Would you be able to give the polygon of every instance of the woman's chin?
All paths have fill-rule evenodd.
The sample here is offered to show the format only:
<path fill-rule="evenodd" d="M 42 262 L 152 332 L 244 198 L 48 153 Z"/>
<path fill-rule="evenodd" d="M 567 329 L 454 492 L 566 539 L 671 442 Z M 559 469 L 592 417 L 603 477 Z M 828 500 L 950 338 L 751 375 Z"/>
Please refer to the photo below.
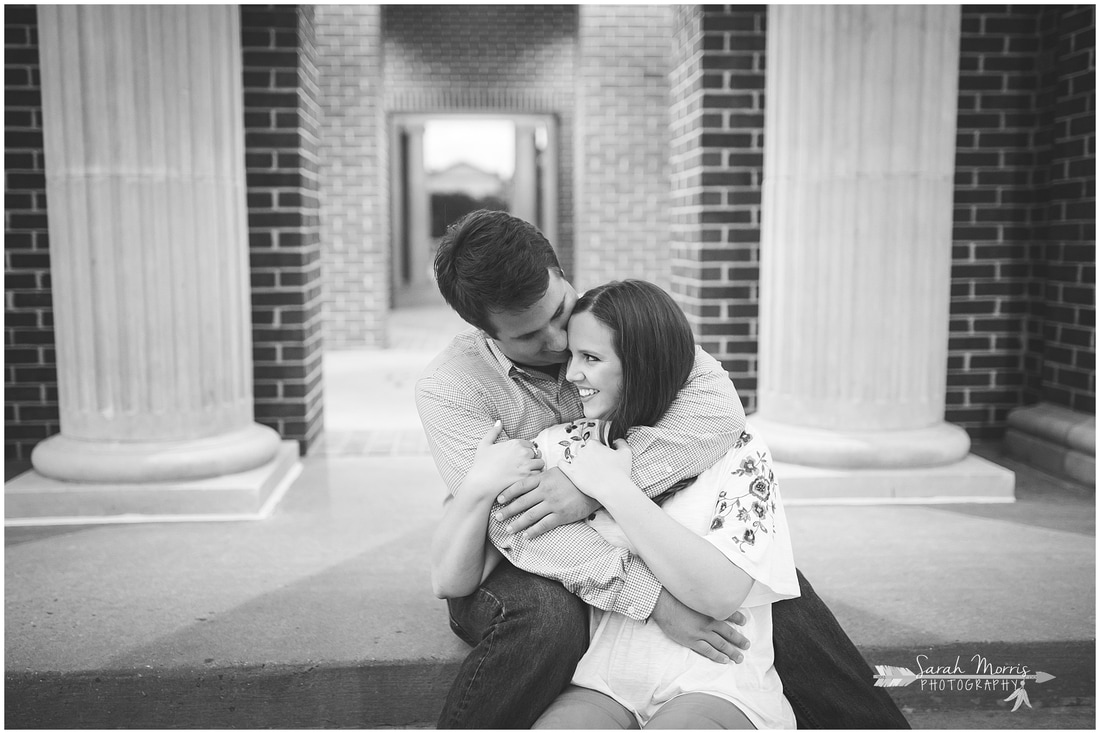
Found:
<path fill-rule="evenodd" d="M 591 420 L 598 420 L 603 418 L 605 411 L 582 405 L 584 417 Z"/>

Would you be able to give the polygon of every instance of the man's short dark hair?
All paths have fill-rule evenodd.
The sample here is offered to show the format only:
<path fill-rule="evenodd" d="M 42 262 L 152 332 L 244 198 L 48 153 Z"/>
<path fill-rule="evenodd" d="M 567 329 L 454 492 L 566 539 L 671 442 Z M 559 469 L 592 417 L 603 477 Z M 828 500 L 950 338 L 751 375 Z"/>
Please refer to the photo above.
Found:
<path fill-rule="evenodd" d="M 496 335 L 488 316 L 494 312 L 519 312 L 529 307 L 545 295 L 549 282 L 549 269 L 555 269 L 564 276 L 553 248 L 542 233 L 533 225 L 506 212 L 481 209 L 467 214 L 451 225 L 439 244 L 434 263 L 437 285 L 446 302 L 467 322 L 483 330 L 495 339 Z"/>

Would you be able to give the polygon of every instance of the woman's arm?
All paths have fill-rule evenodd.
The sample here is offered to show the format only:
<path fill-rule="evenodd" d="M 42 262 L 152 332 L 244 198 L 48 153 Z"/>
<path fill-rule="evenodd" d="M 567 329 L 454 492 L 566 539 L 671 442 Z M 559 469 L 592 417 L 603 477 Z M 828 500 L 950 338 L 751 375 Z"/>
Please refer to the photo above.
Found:
<path fill-rule="evenodd" d="M 726 619 L 740 607 L 752 587 L 753 579 L 730 561 L 712 544 L 676 521 L 644 494 L 630 478 L 630 455 L 627 442 L 619 440 L 614 450 L 592 441 L 569 463 L 562 463 L 561 468 L 581 490 L 600 502 L 623 530 L 639 555 L 666 589 L 686 606 L 717 619 Z"/>
<path fill-rule="evenodd" d="M 508 485 L 543 468 L 544 461 L 532 458 L 531 442 L 516 440 L 494 443 L 502 429 L 498 420 L 479 442 L 474 463 L 456 493 L 445 500 L 443 516 L 433 536 L 431 552 L 433 593 L 440 598 L 455 598 L 473 593 L 499 560 L 499 553 L 486 539 L 489 513 L 497 494 Z"/>

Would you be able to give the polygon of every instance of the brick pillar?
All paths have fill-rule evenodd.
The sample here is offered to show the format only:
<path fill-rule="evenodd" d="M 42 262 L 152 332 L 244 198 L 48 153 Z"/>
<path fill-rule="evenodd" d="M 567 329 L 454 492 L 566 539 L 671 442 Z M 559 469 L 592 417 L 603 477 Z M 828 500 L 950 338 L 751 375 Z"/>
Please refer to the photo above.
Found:
<path fill-rule="evenodd" d="M 527 121 L 516 121 L 515 126 L 515 167 L 513 177 L 513 190 L 512 215 L 529 222 L 535 223 L 537 219 L 536 153 L 534 132 L 534 124 Z"/>
<path fill-rule="evenodd" d="M 640 277 L 667 287 L 669 252 L 669 132 L 668 94 L 670 7 L 658 5 L 580 5 L 579 16 L 576 88 L 579 130 L 575 143 L 576 221 L 575 272 L 574 285 L 585 289 L 614 278 Z"/>
<path fill-rule="evenodd" d="M 755 409 L 757 362 L 757 332 L 761 183 L 763 162 L 765 13 L 764 6 L 677 6 L 674 10 L 673 36 L 671 178 L 672 185 L 671 292 L 685 311 L 702 346 L 728 369 L 748 413 Z"/>
<path fill-rule="evenodd" d="M 377 5 L 317 5 L 316 14 L 318 61 L 323 109 L 321 143 L 321 233 L 324 286 L 324 340 L 326 349 L 386 346 L 386 319 L 391 300 L 390 247 L 391 227 L 388 199 L 388 146 L 385 142 L 382 96 L 382 7 Z"/>
<path fill-rule="evenodd" d="M 244 73 L 244 109 L 248 198 L 248 221 L 252 276 L 252 312 L 254 355 L 255 413 L 257 421 L 276 429 L 284 438 L 297 440 L 304 454 L 322 431 L 322 306 L 318 155 L 320 116 L 313 6 L 275 6 L 240 6 Z"/>
<path fill-rule="evenodd" d="M 947 335 L 959 13 L 958 7 L 814 7 L 774 6 L 769 20 L 768 115 L 761 278 L 761 361 L 760 408 L 754 419 L 778 460 L 808 465 L 846 468 L 939 466 L 962 461 L 970 448 L 966 432 L 943 421 Z"/>
<path fill-rule="evenodd" d="M 36 8 L 32 6 L 7 6 L 4 10 L 6 27 L 5 68 L 5 356 L 4 363 L 5 381 L 5 459 L 27 461 L 35 444 L 60 430 L 59 420 L 46 197 Z"/>
<path fill-rule="evenodd" d="M 280 439 L 273 430 L 253 423 L 238 25 L 236 8 L 208 7 L 167 8 L 86 6 L 42 6 L 40 13 L 44 125 L 50 214 L 52 276 L 54 280 L 62 432 L 39 444 L 31 457 L 40 475 L 69 482 L 133 483 L 181 481 L 241 473 L 275 461 Z M 100 40 L 96 45 L 78 42 L 88 36 Z"/>
<path fill-rule="evenodd" d="M 410 123 L 405 128 L 407 135 L 407 161 L 406 182 L 408 201 L 407 239 L 409 251 L 409 286 L 425 285 L 431 281 L 430 272 L 432 264 L 430 221 L 430 195 L 427 188 L 424 160 L 424 135 L 425 129 L 423 123 Z"/>

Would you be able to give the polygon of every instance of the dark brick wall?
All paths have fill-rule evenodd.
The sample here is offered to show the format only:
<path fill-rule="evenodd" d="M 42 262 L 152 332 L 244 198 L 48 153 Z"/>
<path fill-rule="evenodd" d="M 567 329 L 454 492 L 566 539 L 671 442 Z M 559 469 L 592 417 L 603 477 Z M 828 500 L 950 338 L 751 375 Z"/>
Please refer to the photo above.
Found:
<path fill-rule="evenodd" d="M 1042 240 L 1033 253 L 1035 307 L 1030 325 L 1032 343 L 1042 350 L 1031 349 L 1027 356 L 1032 373 L 1039 367 L 1038 399 L 1090 414 L 1095 412 L 1095 6 L 1047 6 L 1041 12 L 1041 87 L 1039 101 L 1043 116 L 1042 125 L 1048 146 L 1038 172 L 1046 178 L 1038 193 L 1042 216 L 1039 232 Z"/>
<path fill-rule="evenodd" d="M 672 231 L 671 291 L 687 314 L 700 343 L 729 370 L 748 413 L 756 409 L 758 306 L 761 184 L 763 172 L 765 6 L 679 6 L 674 9 L 673 38 L 674 55 L 671 75 Z"/>
<path fill-rule="evenodd" d="M 1095 395 L 1093 370 L 1094 218 L 1094 78 L 1091 10 L 1066 6 L 963 6 L 961 45 L 950 334 L 947 381 L 947 420 L 965 427 L 974 439 L 1000 439 L 1009 410 L 1042 399 L 1089 412 Z"/>
<path fill-rule="evenodd" d="M 32 6 L 5 6 L 5 363 L 5 459 L 27 461 L 36 442 L 60 431 L 48 242 L 36 9 Z"/>
<path fill-rule="evenodd" d="M 318 206 L 319 96 L 312 6 L 241 6 L 244 77 L 244 102 L 250 257 L 251 261 L 255 420 L 276 429 L 284 439 L 297 439 L 304 454 L 322 430 L 321 327 L 321 266 Z"/>
<path fill-rule="evenodd" d="M 1008 411 L 1022 401 L 1025 388 L 1026 321 L 1030 297 L 1030 251 L 1036 237 L 1039 132 L 1036 99 L 1038 91 L 1038 10 L 1033 6 L 963 6 L 959 81 L 958 144 L 956 156 L 955 216 L 947 387 L 947 420 L 962 426 L 976 439 L 999 437 Z"/>

